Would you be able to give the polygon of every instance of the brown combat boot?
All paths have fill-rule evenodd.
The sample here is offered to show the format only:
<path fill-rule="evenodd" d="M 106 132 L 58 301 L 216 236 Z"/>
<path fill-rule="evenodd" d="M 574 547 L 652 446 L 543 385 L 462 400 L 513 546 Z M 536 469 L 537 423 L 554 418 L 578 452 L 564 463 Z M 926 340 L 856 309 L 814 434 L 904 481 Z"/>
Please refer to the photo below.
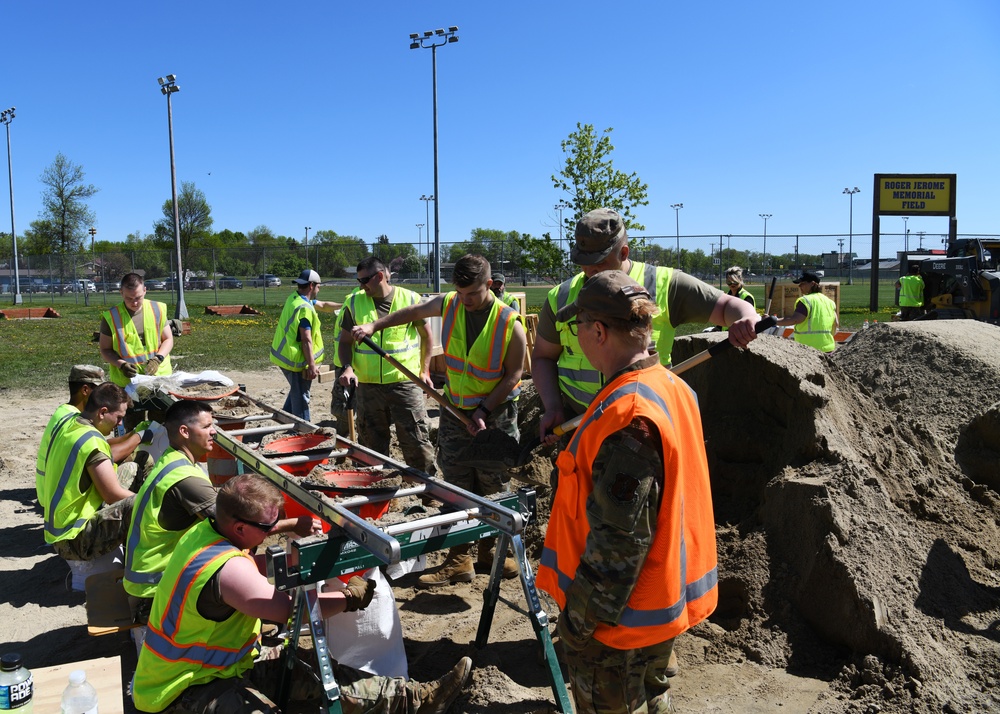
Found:
<path fill-rule="evenodd" d="M 666 667 L 664 673 L 666 677 L 671 678 L 677 676 L 679 669 L 678 658 L 677 660 L 676 650 L 672 650 Z"/>
<path fill-rule="evenodd" d="M 469 677 L 472 667 L 472 660 L 468 657 L 462 657 L 450 671 L 436 681 L 420 684 L 413 682 L 418 703 L 416 714 L 444 714 L 449 709 L 461 692 Z"/>
<path fill-rule="evenodd" d="M 474 579 L 475 572 L 471 554 L 471 544 L 463 544 L 451 548 L 448 553 L 446 559 L 436 571 L 422 575 L 418 578 L 418 587 L 434 587 L 451 583 L 470 582 Z"/>
<path fill-rule="evenodd" d="M 492 572 L 494 557 L 494 553 L 497 541 L 496 537 L 481 539 L 478 544 L 478 555 L 477 562 L 489 572 Z M 503 564 L 502 575 L 502 579 L 509 579 L 519 576 L 519 571 L 516 562 L 513 557 L 506 557 Z"/>

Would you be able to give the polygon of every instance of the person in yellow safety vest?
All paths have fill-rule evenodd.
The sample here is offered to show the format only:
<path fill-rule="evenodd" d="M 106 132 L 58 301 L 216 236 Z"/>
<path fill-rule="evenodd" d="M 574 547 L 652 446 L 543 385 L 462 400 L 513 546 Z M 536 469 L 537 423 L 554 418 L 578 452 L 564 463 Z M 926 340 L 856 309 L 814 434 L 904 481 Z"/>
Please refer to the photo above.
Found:
<path fill-rule="evenodd" d="M 104 370 L 94 365 L 75 365 L 70 369 L 69 379 L 70 401 L 58 407 L 50 419 L 43 433 L 36 460 L 36 491 L 39 504 L 46 502 L 47 497 L 43 489 L 45 465 L 52 444 L 52 434 L 62 428 L 63 423 L 81 412 L 95 387 L 107 381 Z M 108 437 L 113 462 L 120 465 L 139 446 L 143 434 L 138 431 L 134 431 L 119 437 Z"/>
<path fill-rule="evenodd" d="M 310 421 L 311 382 L 319 375 L 319 364 L 324 360 L 325 354 L 320 320 L 316 311 L 333 312 L 341 307 L 341 303 L 317 300 L 322 280 L 316 271 L 305 268 L 294 281 L 298 289 L 287 298 L 277 324 L 270 351 L 270 361 L 279 367 L 290 388 L 282 409 L 306 421 Z"/>
<path fill-rule="evenodd" d="M 796 342 L 813 347 L 823 352 L 833 352 L 836 348 L 835 335 L 840 325 L 835 302 L 821 292 L 820 276 L 810 271 L 804 271 L 799 279 L 792 281 L 799 286 L 801 294 L 795 304 L 795 310 L 791 316 L 778 319 L 776 325 L 781 326 L 794 326 L 793 336 Z"/>
<path fill-rule="evenodd" d="M 492 283 L 490 288 L 496 297 L 516 311 L 520 312 L 519 302 L 516 297 L 505 291 L 505 276 L 501 274 L 494 274 L 491 279 Z"/>
<path fill-rule="evenodd" d="M 109 445 L 106 438 L 123 419 L 130 400 L 120 386 L 107 382 L 94 388 L 82 412 L 77 416 L 66 421 L 51 435 L 51 444 L 44 468 L 43 499 L 44 537 L 57 553 L 66 560 L 93 560 L 123 544 L 135 496 L 119 484 Z"/>
<path fill-rule="evenodd" d="M 376 256 L 368 256 L 357 264 L 357 277 L 361 290 L 346 301 L 342 310 L 338 347 L 338 354 L 344 368 L 337 382 L 344 388 L 357 388 L 359 442 L 382 454 L 390 454 L 390 428 L 393 424 L 406 464 L 432 476 L 436 473 L 424 392 L 388 361 L 369 346 L 354 340 L 350 332 L 355 325 L 368 323 L 391 313 L 421 303 L 420 294 L 391 284 L 391 272 Z M 434 387 L 430 376 L 431 338 L 424 320 L 418 320 L 382 331 L 372 337 L 382 350 L 393 357 L 412 373 L 419 375 L 428 386 Z"/>
<path fill-rule="evenodd" d="M 562 608 L 557 628 L 578 714 L 633 711 L 668 712 L 671 708 L 668 673 L 675 637 L 710 616 L 718 602 L 717 556 L 710 479 L 697 397 L 681 379 L 671 374 L 648 349 L 655 306 L 647 289 L 620 271 L 604 271 L 589 279 L 572 302 L 556 315 L 576 333 L 584 353 L 608 380 L 591 403 L 568 445 L 558 456 L 560 488 L 555 493 L 537 577 L 538 586 L 550 594 Z"/>
<path fill-rule="evenodd" d="M 895 286 L 899 291 L 899 304 L 901 308 L 901 321 L 911 321 L 923 314 L 924 294 L 925 286 L 924 281 L 920 274 L 920 265 L 918 261 L 909 265 L 908 274 L 897 280 Z"/>
<path fill-rule="evenodd" d="M 756 309 L 755 297 L 745 289 L 744 285 L 742 268 L 738 266 L 733 266 L 726 270 L 726 281 L 728 288 L 728 294 L 737 298 L 748 302 Z"/>
<path fill-rule="evenodd" d="M 348 428 L 343 426 L 346 422 L 347 417 L 349 396 L 347 391 L 335 384 L 331 392 L 331 417 L 342 434 L 348 433 Z M 342 328 L 342 323 L 345 311 L 343 306 L 336 313 L 336 320 L 334 324 L 333 333 L 340 336 Z M 334 351 L 333 360 L 333 365 L 339 377 L 343 370 L 343 363 L 340 357 L 338 344 L 338 349 Z M 345 306 L 352 296 L 361 291 L 360 286 L 354 288 L 345 296 L 343 305 Z"/>
<path fill-rule="evenodd" d="M 135 273 L 128 273 L 122 279 L 120 285 L 122 303 L 102 313 L 99 337 L 99 347 L 102 358 L 109 364 L 110 381 L 121 386 L 127 386 L 132 378 L 141 373 L 152 376 L 172 374 L 172 368 L 169 356 L 173 348 L 173 335 L 168 323 L 167 306 L 163 303 L 145 299 L 146 289 L 142 276 Z"/>
<path fill-rule="evenodd" d="M 198 465 L 212 449 L 216 432 L 212 409 L 207 403 L 180 399 L 168 408 L 164 423 L 171 445 L 159 459 L 137 493 L 125 546 L 124 585 L 125 591 L 138 600 L 133 607 L 134 621 L 145 624 L 152 598 L 167 562 L 184 532 L 201 520 L 214 514 L 216 490 L 206 474 Z M 272 532 L 276 533 L 294 530 L 297 535 L 304 537 L 322 532 L 320 521 L 309 516 L 280 520 Z"/>
<path fill-rule="evenodd" d="M 557 440 L 551 433 L 553 428 L 585 410 L 605 380 L 582 352 L 577 338 L 571 334 L 566 324 L 555 319 L 557 311 L 572 302 L 587 279 L 604 270 L 613 269 L 622 270 L 645 287 L 661 312 L 653 321 L 651 337 L 662 364 L 669 366 L 675 326 L 695 322 L 706 322 L 729 327 L 728 339 L 736 346 L 744 347 L 756 337 L 754 328 L 760 317 L 749 303 L 719 290 L 678 270 L 639 263 L 630 259 L 626 223 L 618 213 L 608 208 L 600 208 L 585 214 L 577 224 L 571 258 L 583 271 L 550 290 L 539 317 L 536 338 L 532 356 L 532 378 L 545 409 L 539 423 L 539 436 L 549 444 Z"/>
<path fill-rule="evenodd" d="M 499 301 L 490 290 L 490 263 L 480 255 L 465 255 L 456 262 L 451 278 L 456 290 L 389 314 L 370 323 L 355 326 L 351 333 L 356 342 L 382 329 L 437 316 L 442 318 L 442 346 L 446 367 L 444 394 L 449 403 L 467 415 L 471 423 L 467 427 L 447 411 L 443 411 L 439 425 L 437 447 L 437 464 L 445 481 L 479 495 L 488 495 L 505 490 L 509 476 L 504 472 L 487 471 L 458 463 L 458 458 L 472 443 L 474 435 L 487 428 L 497 429 L 518 440 L 517 403 L 526 350 L 526 334 L 516 312 Z M 452 547 L 439 570 L 420 576 L 419 585 L 427 587 L 472 580 L 475 573 L 470 543 Z M 491 567 L 494 556 L 492 544 L 484 540 L 479 545 L 479 564 Z M 504 577 L 515 577 L 519 570 L 513 559 L 504 557 Z"/>
<path fill-rule="evenodd" d="M 263 647 L 260 637 L 262 619 L 286 623 L 292 614 L 293 596 L 271 584 L 250 553 L 260 546 L 279 520 L 284 499 L 276 486 L 256 475 L 237 475 L 222 486 L 217 496 L 215 516 L 195 524 L 181 538 L 168 561 L 154 596 L 149 622 L 132 683 L 132 699 L 139 712 L 280 712 L 273 702 L 285 663 L 281 647 Z M 331 673 L 339 686 L 339 702 L 344 714 L 367 712 L 443 714 L 460 693 L 471 671 L 471 660 L 464 656 L 443 678 L 430 683 L 371 675 L 333 661 Z M 315 600 L 321 618 L 366 608 L 374 596 L 375 582 L 354 576 L 345 589 L 318 593 Z M 315 700 L 325 692 L 312 672 L 291 672 L 291 700 Z"/>

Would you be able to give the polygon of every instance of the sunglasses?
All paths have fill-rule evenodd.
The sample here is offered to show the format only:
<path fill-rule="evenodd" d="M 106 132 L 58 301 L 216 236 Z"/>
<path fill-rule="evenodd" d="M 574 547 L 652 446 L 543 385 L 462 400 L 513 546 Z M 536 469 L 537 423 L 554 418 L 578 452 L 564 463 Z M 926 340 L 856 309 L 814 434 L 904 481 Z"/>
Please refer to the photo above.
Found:
<path fill-rule="evenodd" d="M 236 517 L 237 520 L 248 525 L 254 526 L 262 531 L 266 534 L 270 532 L 277 524 L 280 519 L 280 514 L 274 521 L 268 524 L 266 523 L 262 523 L 240 517 Z"/>
<path fill-rule="evenodd" d="M 366 285 L 373 278 L 381 273 L 377 272 L 363 278 L 359 277 L 356 278 L 361 285 Z"/>

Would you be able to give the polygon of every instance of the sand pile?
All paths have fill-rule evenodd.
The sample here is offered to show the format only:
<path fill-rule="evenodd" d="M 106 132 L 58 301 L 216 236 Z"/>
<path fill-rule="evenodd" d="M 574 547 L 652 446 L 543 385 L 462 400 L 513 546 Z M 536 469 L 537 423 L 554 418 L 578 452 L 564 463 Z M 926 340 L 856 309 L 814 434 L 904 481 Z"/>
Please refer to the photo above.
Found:
<path fill-rule="evenodd" d="M 720 552 L 720 608 L 710 623 L 695 629 L 724 662 L 736 647 L 751 661 L 836 680 L 843 702 L 830 702 L 830 711 L 985 711 L 1000 708 L 1000 572 L 1000 502 L 995 491 L 1000 471 L 999 328 L 969 321 L 880 324 L 829 357 L 785 340 L 764 337 L 745 352 L 723 355 L 683 375 L 699 395 L 712 474 Z M 675 361 L 691 356 L 717 338 L 697 336 L 677 342 Z"/>

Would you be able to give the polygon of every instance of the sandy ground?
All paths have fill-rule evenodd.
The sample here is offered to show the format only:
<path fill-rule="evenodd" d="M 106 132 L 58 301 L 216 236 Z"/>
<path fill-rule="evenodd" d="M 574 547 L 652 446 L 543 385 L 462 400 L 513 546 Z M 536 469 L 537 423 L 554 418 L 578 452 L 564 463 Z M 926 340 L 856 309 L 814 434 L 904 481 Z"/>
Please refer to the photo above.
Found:
<path fill-rule="evenodd" d="M 1000 710 L 1000 424 L 1000 328 L 969 322 L 884 324 L 861 334 L 830 357 L 777 338 L 760 339 L 747 351 L 720 356 L 684 374 L 700 398 L 713 481 L 720 560 L 720 607 L 713 617 L 677 639 L 682 671 L 672 684 L 679 712 L 968 712 Z M 0 458 L 0 617 L 4 624 L 0 651 L 20 651 L 30 668 L 128 652 L 123 638 L 87 636 L 83 595 L 65 590 L 67 566 L 44 546 L 34 498 L 33 468 L 39 437 L 48 417 L 65 396 L 61 384 L 47 390 L 0 393 L 0 417 L 7 437 Z M 435 678 L 464 653 L 473 657 L 476 667 L 471 685 L 452 712 L 516 714 L 551 711 L 554 703 L 517 580 L 505 582 L 486 648 L 474 649 L 486 574 L 472 582 L 429 592 L 412 587 L 415 576 L 405 576 L 393 588 L 403 621 L 411 677 Z M 280 407 L 285 383 L 277 371 L 229 374 L 255 396 Z M 524 534 L 530 557 L 537 562 L 548 504 L 547 489 L 539 488 L 542 525 Z M 676 362 L 706 347 L 718 336 L 695 336 L 677 341 Z M 314 422 L 329 426 L 329 386 L 314 389 Z M 532 473 L 545 476 L 544 453 Z M 536 411 L 529 399 L 523 411 L 529 421 Z"/>

